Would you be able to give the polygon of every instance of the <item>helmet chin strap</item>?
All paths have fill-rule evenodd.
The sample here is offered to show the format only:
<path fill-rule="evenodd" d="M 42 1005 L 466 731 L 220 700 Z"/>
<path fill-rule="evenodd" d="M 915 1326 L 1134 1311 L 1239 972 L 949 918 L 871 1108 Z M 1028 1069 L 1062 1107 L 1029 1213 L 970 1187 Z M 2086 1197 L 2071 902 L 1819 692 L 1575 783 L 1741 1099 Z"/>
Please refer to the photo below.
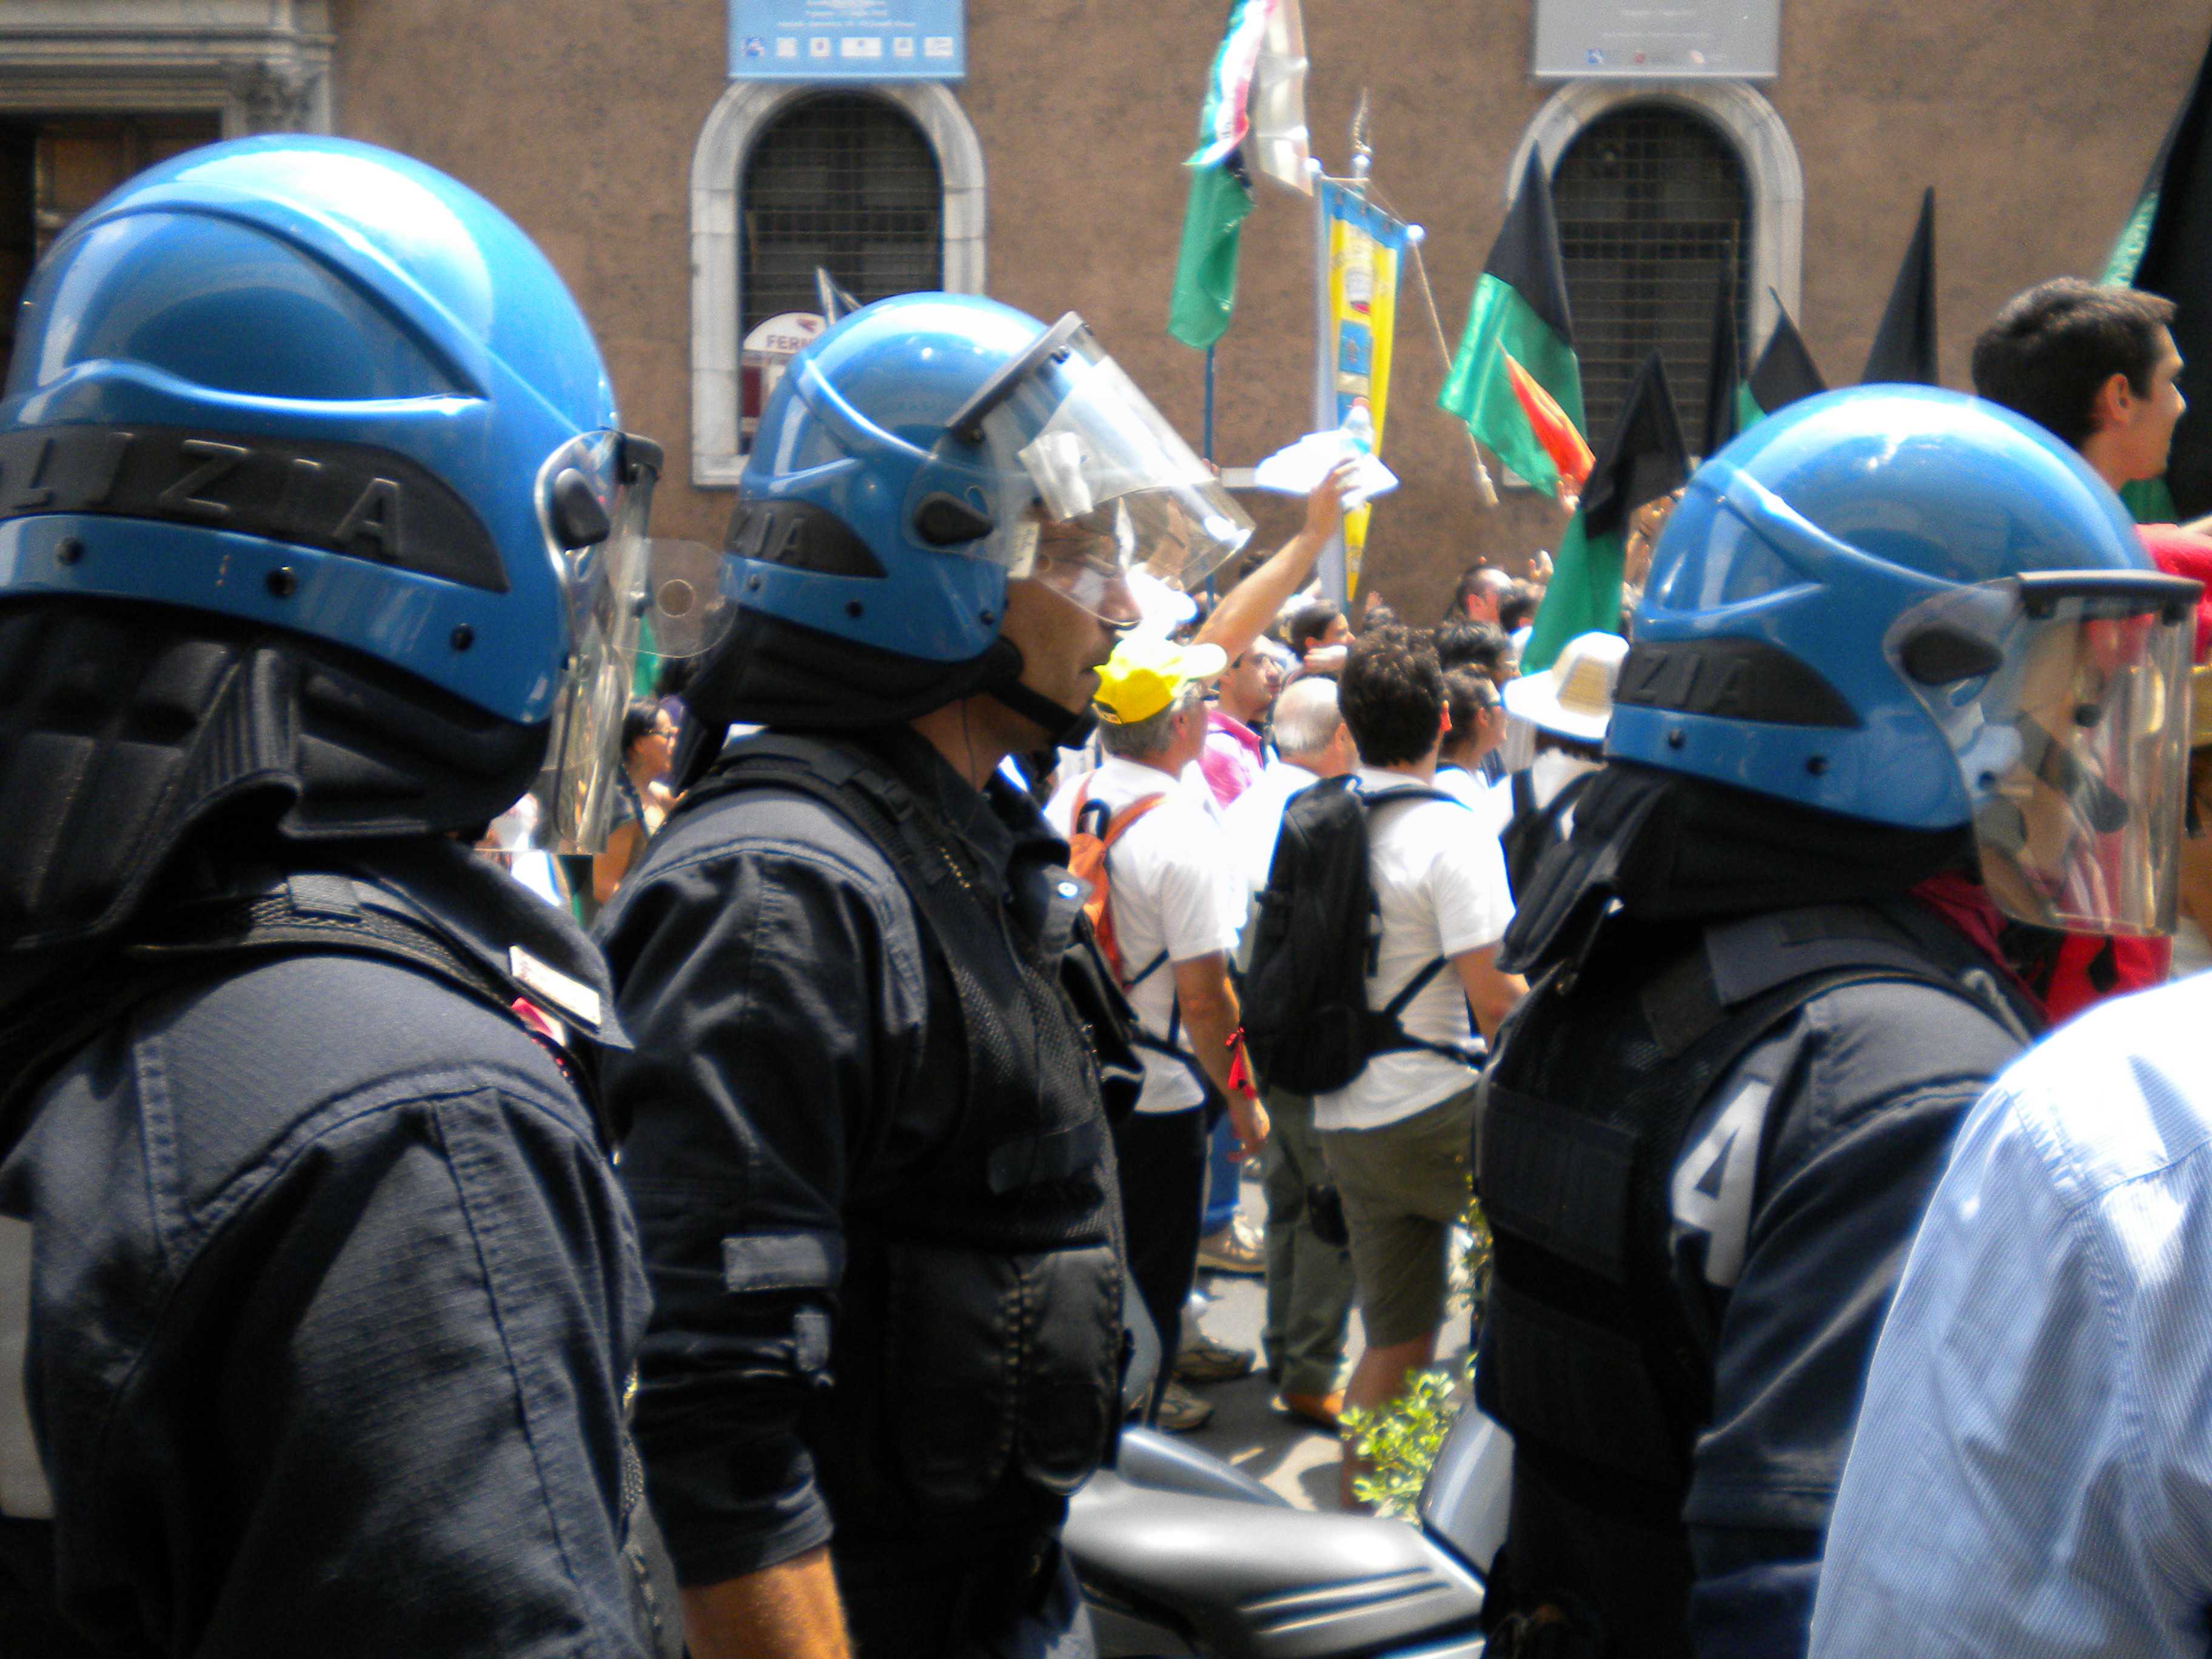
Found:
<path fill-rule="evenodd" d="M 1042 727 L 1054 747 L 1078 748 L 1087 740 L 1096 725 L 1096 717 L 1091 709 L 1071 710 L 1019 682 L 1019 661 L 1017 654 L 1014 678 L 984 687 L 994 698 L 1015 713 Z"/>

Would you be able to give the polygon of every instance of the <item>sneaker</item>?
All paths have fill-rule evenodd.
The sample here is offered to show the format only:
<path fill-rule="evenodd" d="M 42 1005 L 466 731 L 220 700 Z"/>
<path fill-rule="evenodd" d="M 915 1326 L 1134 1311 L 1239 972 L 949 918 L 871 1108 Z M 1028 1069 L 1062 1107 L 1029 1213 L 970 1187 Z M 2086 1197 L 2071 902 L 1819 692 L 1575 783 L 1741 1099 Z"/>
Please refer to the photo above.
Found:
<path fill-rule="evenodd" d="M 1258 1358 L 1255 1352 L 1236 1348 L 1214 1341 L 1194 1330 L 1187 1335 L 1176 1356 L 1173 1370 L 1173 1377 L 1181 1382 L 1200 1383 L 1223 1382 L 1243 1376 L 1255 1369 Z"/>
<path fill-rule="evenodd" d="M 1260 1231 L 1240 1213 L 1221 1230 L 1200 1239 L 1196 1262 L 1200 1269 L 1220 1273 L 1257 1275 L 1264 1273 L 1264 1254 Z"/>
<path fill-rule="evenodd" d="M 1200 1399 L 1179 1382 L 1170 1381 L 1163 1394 L 1153 1425 L 1164 1432 L 1180 1434 L 1194 1431 L 1204 1426 L 1214 1413 L 1214 1405 Z"/>
<path fill-rule="evenodd" d="M 1323 1395 L 1293 1394 L 1280 1394 L 1271 1402 L 1273 1409 L 1279 1413 L 1296 1417 L 1333 1433 L 1340 1431 L 1340 1416 L 1344 1406 L 1344 1392 L 1340 1389 Z"/>

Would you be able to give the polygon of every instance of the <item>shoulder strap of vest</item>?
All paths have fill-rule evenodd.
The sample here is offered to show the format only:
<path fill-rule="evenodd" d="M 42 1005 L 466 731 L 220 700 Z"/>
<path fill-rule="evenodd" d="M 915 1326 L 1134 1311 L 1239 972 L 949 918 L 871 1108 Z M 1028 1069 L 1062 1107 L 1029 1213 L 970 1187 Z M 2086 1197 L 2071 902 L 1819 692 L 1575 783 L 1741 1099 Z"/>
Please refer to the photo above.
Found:
<path fill-rule="evenodd" d="M 170 991 L 214 981 L 259 963 L 287 957 L 355 954 L 395 962 L 435 978 L 532 1031 L 512 1007 L 526 989 L 507 981 L 428 925 L 362 901 L 351 877 L 302 872 L 250 896 L 220 898 L 164 912 L 91 972 L 0 1015 L 0 1156 L 19 1138 L 36 1097 L 72 1056 L 141 1005 Z M 572 1066 L 569 1074 L 597 1109 L 593 1091 Z"/>
<path fill-rule="evenodd" d="M 2029 1042 L 2035 1034 L 2033 1016 L 2006 995 L 1996 973 L 1977 960 L 1974 949 L 1908 899 L 1890 902 L 1812 906 L 1717 924 L 1705 930 L 1702 945 L 1648 982 L 1642 995 L 1655 1035 L 1668 1054 L 1679 1055 L 1729 1018 L 1789 987 L 1764 1029 L 1817 995 L 1847 983 L 1886 980 L 1915 981 L 1968 1004 Z"/>

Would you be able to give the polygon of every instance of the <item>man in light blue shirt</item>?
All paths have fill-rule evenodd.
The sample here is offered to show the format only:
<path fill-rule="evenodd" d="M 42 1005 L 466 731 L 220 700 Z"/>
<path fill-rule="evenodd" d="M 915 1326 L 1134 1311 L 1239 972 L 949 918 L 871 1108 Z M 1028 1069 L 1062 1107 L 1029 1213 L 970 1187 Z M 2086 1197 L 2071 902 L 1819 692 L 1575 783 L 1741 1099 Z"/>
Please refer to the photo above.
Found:
<path fill-rule="evenodd" d="M 1972 1110 L 1918 1236 L 1875 1357 L 1828 1540 L 1813 1632 L 1814 1659 L 1972 1653 L 2019 1659 L 2094 1654 L 2203 1656 L 2212 1631 L 2212 1073 L 2206 1066 L 2212 981 L 2200 977 L 2094 1008 L 2011 1066 Z"/>

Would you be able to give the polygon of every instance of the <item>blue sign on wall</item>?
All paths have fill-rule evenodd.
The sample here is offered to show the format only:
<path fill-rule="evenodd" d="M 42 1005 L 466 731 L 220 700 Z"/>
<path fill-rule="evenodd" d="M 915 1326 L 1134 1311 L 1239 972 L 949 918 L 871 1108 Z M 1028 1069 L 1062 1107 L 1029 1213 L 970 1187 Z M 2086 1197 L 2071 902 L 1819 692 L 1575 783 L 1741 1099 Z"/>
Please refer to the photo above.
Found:
<path fill-rule="evenodd" d="M 963 0 L 730 0 L 730 76 L 736 79 L 793 80 L 820 82 L 961 79 L 965 70 Z"/>

